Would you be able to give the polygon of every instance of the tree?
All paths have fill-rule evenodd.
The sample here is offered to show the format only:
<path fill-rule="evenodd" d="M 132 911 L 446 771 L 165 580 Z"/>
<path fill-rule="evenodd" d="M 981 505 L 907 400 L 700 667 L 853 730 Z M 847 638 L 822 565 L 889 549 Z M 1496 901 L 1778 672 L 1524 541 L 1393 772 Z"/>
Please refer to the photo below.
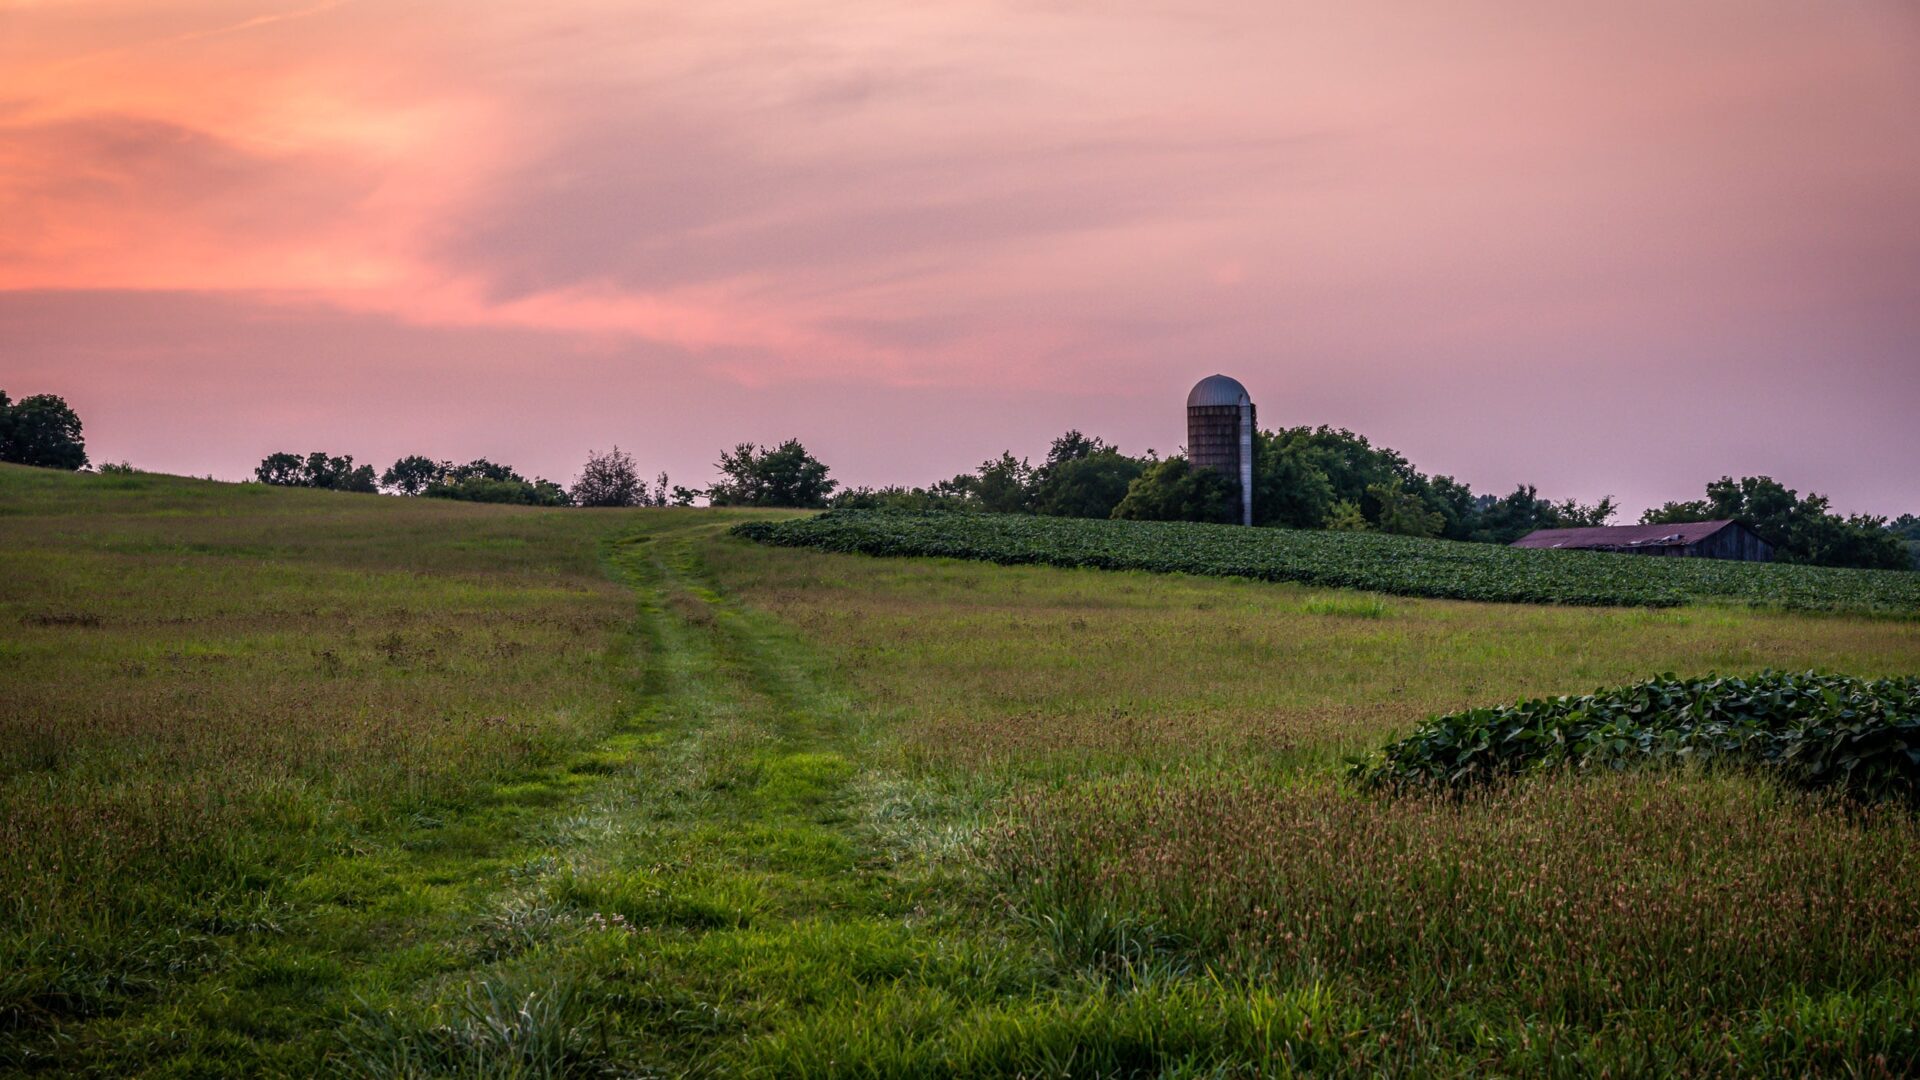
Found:
<path fill-rule="evenodd" d="M 1442 514 L 1428 509 L 1425 502 L 1416 491 L 1383 483 L 1377 483 L 1368 486 L 1368 493 L 1380 507 L 1378 523 L 1380 530 L 1387 533 L 1420 537 L 1437 537 L 1446 525 Z"/>
<path fill-rule="evenodd" d="M 1035 495 L 1034 508 L 1038 513 L 1055 516 L 1089 518 L 1109 518 L 1124 499 L 1132 482 L 1145 471 L 1146 465 L 1142 460 L 1127 456 L 1111 447 L 1088 456 L 1063 462 L 1050 473 Z"/>
<path fill-rule="evenodd" d="M 908 488 L 896 485 L 879 488 L 864 487 L 844 489 L 834 495 L 828 503 L 835 509 L 887 509 L 923 512 L 954 511 L 970 508 L 966 495 L 953 490 L 951 481 L 942 481 L 930 487 Z"/>
<path fill-rule="evenodd" d="M 546 479 L 526 480 L 518 477 L 502 480 L 475 473 L 462 479 L 447 479 L 436 482 L 422 492 L 424 497 L 464 501 L 534 506 L 570 506 L 574 500 L 567 490 Z"/>
<path fill-rule="evenodd" d="M 372 465 L 354 467 L 352 456 L 330 456 L 324 452 L 316 451 L 304 456 L 284 452 L 268 455 L 255 470 L 256 479 L 265 484 L 364 493 L 377 492 L 376 478 Z"/>
<path fill-rule="evenodd" d="M 1907 546 L 1913 570 L 1920 570 L 1920 515 L 1904 514 L 1890 522 L 1886 528 Z"/>
<path fill-rule="evenodd" d="M 1237 481 L 1214 469 L 1194 468 L 1184 455 L 1174 455 L 1151 464 L 1130 484 L 1124 497 L 1111 514 L 1116 519 L 1234 523 L 1238 521 L 1239 493 Z"/>
<path fill-rule="evenodd" d="M 1276 432 L 1256 432 L 1254 442 L 1254 521 L 1256 525 L 1303 529 L 1321 528 L 1337 499 L 1323 461 L 1326 452 Z"/>
<path fill-rule="evenodd" d="M 1032 475 L 1030 504 L 1036 513 L 1053 516 L 1108 518 L 1123 499 L 1132 481 L 1143 473 L 1147 463 L 1124 455 L 1098 437 L 1090 438 L 1072 429 L 1053 441 L 1046 460 Z"/>
<path fill-rule="evenodd" d="M 1553 506 L 1553 512 L 1559 523 L 1557 527 L 1567 528 L 1604 526 L 1619 512 L 1613 496 L 1609 495 L 1590 505 L 1582 505 L 1571 498 Z"/>
<path fill-rule="evenodd" d="M 398 460 L 381 475 L 382 486 L 408 496 L 418 496 L 433 484 L 444 481 L 449 470 L 449 463 L 434 461 L 421 455 L 411 455 Z"/>
<path fill-rule="evenodd" d="M 737 506 L 823 508 L 838 483 L 829 478 L 829 468 L 810 454 L 798 440 L 790 438 L 775 448 L 762 448 L 751 442 L 738 444 L 733 451 L 724 453 L 716 466 L 724 476 L 708 490 L 709 503 L 716 506 Z"/>
<path fill-rule="evenodd" d="M 604 456 L 590 450 L 588 459 L 572 488 L 572 499 L 578 505 L 585 507 L 625 507 L 643 505 L 648 493 L 632 456 L 616 447 Z"/>
<path fill-rule="evenodd" d="M 32 395 L 14 404 L 5 392 L 0 391 L 0 461 L 24 465 L 73 471 L 85 468 L 88 464 L 80 419 L 61 397 L 49 394 Z"/>
<path fill-rule="evenodd" d="M 1370 530 L 1371 526 L 1358 503 L 1351 500 L 1338 500 L 1332 506 L 1324 525 L 1328 531 L 1348 531 L 1357 532 Z"/>
<path fill-rule="evenodd" d="M 1539 497 L 1534 486 L 1522 484 L 1504 498 L 1485 497 L 1478 503 L 1470 539 L 1480 542 L 1509 544 L 1539 529 L 1562 527 L 1562 521 L 1553 503 Z"/>
<path fill-rule="evenodd" d="M 1670 501 L 1657 508 L 1653 508 L 1644 512 L 1640 520 L 1640 524 L 1674 524 L 1704 521 L 1713 519 L 1713 513 L 1708 503 L 1702 499 L 1691 501 Z"/>
<path fill-rule="evenodd" d="M 1033 470 L 1025 459 L 1015 459 L 1010 452 L 1003 452 L 1000 458 L 983 462 L 974 478 L 962 476 L 946 483 L 970 488 L 972 496 L 983 511 L 995 513 L 1015 513 L 1029 511 L 1032 498 Z"/>
<path fill-rule="evenodd" d="M 441 467 L 446 481 L 457 483 L 470 479 L 477 478 L 498 482 L 526 481 L 513 467 L 494 463 L 481 457 L 458 467 L 443 463 Z"/>
<path fill-rule="evenodd" d="M 1476 499 L 1469 485 L 1450 476 L 1441 475 L 1427 479 L 1423 496 L 1429 508 L 1440 514 L 1444 523 L 1440 535 L 1448 539 L 1469 540 L 1473 528 Z"/>

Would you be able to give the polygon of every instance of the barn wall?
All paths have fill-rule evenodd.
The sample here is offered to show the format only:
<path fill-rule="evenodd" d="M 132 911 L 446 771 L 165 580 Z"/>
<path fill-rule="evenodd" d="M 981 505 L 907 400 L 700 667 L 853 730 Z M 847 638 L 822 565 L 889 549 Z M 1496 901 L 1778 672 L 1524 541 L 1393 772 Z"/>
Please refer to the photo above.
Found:
<path fill-rule="evenodd" d="M 1748 529 L 1737 525 L 1722 530 L 1710 537 L 1684 549 L 1683 553 L 1688 556 L 1760 562 L 1771 561 L 1773 552 L 1769 545 Z"/>

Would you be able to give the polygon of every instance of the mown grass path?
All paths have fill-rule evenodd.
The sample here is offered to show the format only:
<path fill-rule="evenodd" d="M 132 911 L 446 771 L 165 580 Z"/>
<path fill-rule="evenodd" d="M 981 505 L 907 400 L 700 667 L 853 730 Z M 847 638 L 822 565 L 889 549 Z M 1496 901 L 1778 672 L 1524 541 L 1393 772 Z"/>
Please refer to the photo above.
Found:
<path fill-rule="evenodd" d="M 726 600 L 700 572 L 698 545 L 716 526 L 638 532 L 614 543 L 609 558 L 637 596 L 638 703 L 632 721 L 606 743 L 566 767 L 579 789 L 547 813 L 522 823 L 515 857 L 460 937 L 478 943 L 471 965 L 405 989 L 375 1008 L 360 1004 L 330 1061 L 368 1075 L 734 1074 L 753 1067 L 756 1047 L 803 1012 L 912 975 L 923 965 L 911 926 L 937 880 L 924 873 L 902 876 L 871 823 L 874 787 L 862 754 L 869 740 L 815 658 L 777 625 Z"/>

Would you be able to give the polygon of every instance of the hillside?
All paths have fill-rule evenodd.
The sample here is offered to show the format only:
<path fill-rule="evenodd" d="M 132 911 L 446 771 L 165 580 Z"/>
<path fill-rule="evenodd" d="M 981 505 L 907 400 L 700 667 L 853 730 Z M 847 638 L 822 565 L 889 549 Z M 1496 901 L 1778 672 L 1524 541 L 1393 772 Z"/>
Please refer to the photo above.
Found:
<path fill-rule="evenodd" d="M 1502 602 L 1661 607 L 1712 601 L 1815 611 L 1851 611 L 1920 617 L 1920 574 L 1563 551 L 1542 551 L 1361 532 L 1303 531 L 1188 523 L 1116 521 L 1008 515 L 841 510 L 799 520 L 742 525 L 737 532 L 761 543 L 884 556 L 940 556 L 1002 563 L 1187 573 L 1360 589 L 1397 595 Z"/>
<path fill-rule="evenodd" d="M 533 509 L 0 467 L 0 1071 L 118 1075 L 929 1076 L 1374 1074 L 1906 1073 L 1920 1062 L 1912 972 L 1920 961 L 1920 831 L 1908 815 L 1823 801 L 1746 772 L 1549 775 L 1455 799 L 1391 798 L 1347 786 L 1342 761 L 1437 712 L 1639 682 L 1658 672 L 1832 669 L 1874 679 L 1920 668 L 1920 621 L 1714 606 L 1656 610 L 1392 598 L 1240 577 L 1092 573 L 941 559 L 885 559 L 745 542 L 727 530 L 784 513 Z"/>

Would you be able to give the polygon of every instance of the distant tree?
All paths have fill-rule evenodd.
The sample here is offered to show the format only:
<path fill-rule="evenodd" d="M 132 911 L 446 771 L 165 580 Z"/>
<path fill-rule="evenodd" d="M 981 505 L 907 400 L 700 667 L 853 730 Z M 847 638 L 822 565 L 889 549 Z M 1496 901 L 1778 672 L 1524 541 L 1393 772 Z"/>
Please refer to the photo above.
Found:
<path fill-rule="evenodd" d="M 1887 529 L 1905 544 L 1909 552 L 1911 567 L 1916 570 L 1920 570 L 1920 516 L 1912 514 L 1903 514 L 1889 523 Z"/>
<path fill-rule="evenodd" d="M 1423 490 L 1423 496 L 1429 508 L 1442 516 L 1444 524 L 1440 535 L 1448 539 L 1469 540 L 1473 527 L 1476 499 L 1469 485 L 1450 476 L 1440 475 L 1428 479 Z"/>
<path fill-rule="evenodd" d="M 256 479 L 265 484 L 364 493 L 377 492 L 376 478 L 372 465 L 354 467 L 352 456 L 330 456 L 324 452 L 315 451 L 303 457 L 289 453 L 275 453 L 264 459 L 255 471 Z"/>
<path fill-rule="evenodd" d="M 33 395 L 14 403 L 4 391 L 0 391 L 0 461 L 32 466 L 77 471 L 88 465 L 81 420 L 62 398 L 49 394 Z"/>
<path fill-rule="evenodd" d="M 669 505 L 670 497 L 670 481 L 667 472 L 661 471 L 657 475 L 650 493 L 646 501 L 648 505 L 655 507 L 665 507 Z"/>
<path fill-rule="evenodd" d="M 526 481 L 513 467 L 494 463 L 481 457 L 459 466 L 441 465 L 445 480 L 455 483 L 476 478 L 497 482 Z"/>
<path fill-rule="evenodd" d="M 1288 439 L 1283 433 L 1255 432 L 1253 519 L 1256 525 L 1303 529 L 1319 529 L 1330 515 L 1336 495 L 1323 462 L 1326 452 L 1300 441 Z"/>
<path fill-rule="evenodd" d="M 536 506 L 568 506 L 573 504 L 573 499 L 567 490 L 546 479 L 527 480 L 519 478 L 500 480 L 476 473 L 461 479 L 447 479 L 433 483 L 422 492 L 424 497 L 476 502 Z"/>
<path fill-rule="evenodd" d="M 982 510 L 993 513 L 1017 513 L 1031 510 L 1033 471 L 1025 459 L 1015 459 L 1010 452 L 1004 452 L 999 458 L 983 462 L 974 477 L 957 477 L 948 483 L 966 488 Z"/>
<path fill-rule="evenodd" d="M 382 474 L 380 482 L 382 486 L 406 496 L 419 496 L 431 485 L 444 481 L 450 468 L 449 463 L 437 462 L 421 455 L 411 455 L 398 460 Z"/>
<path fill-rule="evenodd" d="M 572 489 L 573 502 L 584 507 L 626 507 L 643 505 L 647 498 L 647 489 L 639 474 L 634 458 L 616 446 L 608 453 L 602 455 L 592 451 Z"/>
<path fill-rule="evenodd" d="M 269 455 L 256 467 L 255 476 L 258 481 L 266 485 L 297 487 L 311 486 L 306 482 L 305 460 L 301 455 L 285 452 L 278 452 Z"/>
<path fill-rule="evenodd" d="M 1150 464 L 1129 486 L 1125 495 L 1111 515 L 1117 519 L 1235 523 L 1239 520 L 1239 488 L 1236 480 L 1215 469 L 1193 468 L 1185 455 L 1174 455 Z"/>
<path fill-rule="evenodd" d="M 1323 526 L 1330 531 L 1368 531 L 1373 527 L 1365 516 L 1359 503 L 1345 499 L 1334 502 Z"/>
<path fill-rule="evenodd" d="M 1036 513 L 1053 516 L 1108 518 L 1123 499 L 1132 481 L 1144 472 L 1147 462 L 1127 456 L 1098 437 L 1088 437 L 1072 429 L 1053 441 L 1045 463 L 1033 472 L 1031 504 Z"/>
<path fill-rule="evenodd" d="M 1292 455 L 1323 473 L 1333 499 L 1357 503 L 1370 524 L 1378 526 L 1382 507 L 1378 498 L 1368 490 L 1375 485 L 1384 485 L 1383 491 L 1396 491 L 1411 487 L 1418 490 L 1426 481 L 1401 454 L 1387 448 L 1373 446 L 1366 437 L 1347 430 L 1323 426 L 1312 428 L 1302 426 L 1273 432 L 1268 435 L 1283 455 Z M 1256 513 L 1260 502 L 1256 496 Z"/>
<path fill-rule="evenodd" d="M 695 499 L 706 497 L 706 492 L 701 489 L 694 489 L 675 484 L 671 490 L 671 496 L 670 505 L 683 508 L 693 506 Z"/>
<path fill-rule="evenodd" d="M 1618 512 L 1617 505 L 1612 496 L 1608 495 L 1592 505 L 1582 505 L 1571 499 L 1553 505 L 1553 511 L 1559 527 L 1565 528 L 1605 526 Z"/>
<path fill-rule="evenodd" d="M 889 509 L 925 512 L 962 510 L 971 508 L 970 500 L 952 489 L 949 482 L 944 481 L 927 488 L 908 488 L 896 485 L 879 488 L 864 487 L 844 489 L 834 495 L 829 501 L 830 507 L 838 509 Z"/>
<path fill-rule="evenodd" d="M 723 455 L 716 466 L 724 476 L 708 490 L 709 503 L 716 506 L 740 506 L 822 508 L 838 484 L 829 478 L 829 467 L 811 455 L 797 439 L 788 439 L 777 447 L 763 448 L 753 443 L 742 443 Z"/>
<path fill-rule="evenodd" d="M 1419 537 L 1434 537 L 1440 535 L 1445 526 L 1445 518 L 1441 513 L 1428 509 L 1425 501 L 1417 491 L 1384 483 L 1375 483 L 1368 486 L 1368 493 L 1380 508 L 1378 526 L 1382 532 Z"/>
<path fill-rule="evenodd" d="M 1711 520 L 1713 516 L 1712 509 L 1705 500 L 1692 500 L 1690 501 L 1670 501 L 1657 508 L 1652 508 L 1644 512 L 1640 520 L 1640 524 L 1676 524 Z"/>
<path fill-rule="evenodd" d="M 1486 498 L 1480 504 L 1474 518 L 1470 539 L 1486 543 L 1509 544 L 1539 529 L 1562 527 L 1562 521 L 1554 504 L 1538 495 L 1535 486 L 1522 484 L 1508 495 L 1498 499 Z"/>

